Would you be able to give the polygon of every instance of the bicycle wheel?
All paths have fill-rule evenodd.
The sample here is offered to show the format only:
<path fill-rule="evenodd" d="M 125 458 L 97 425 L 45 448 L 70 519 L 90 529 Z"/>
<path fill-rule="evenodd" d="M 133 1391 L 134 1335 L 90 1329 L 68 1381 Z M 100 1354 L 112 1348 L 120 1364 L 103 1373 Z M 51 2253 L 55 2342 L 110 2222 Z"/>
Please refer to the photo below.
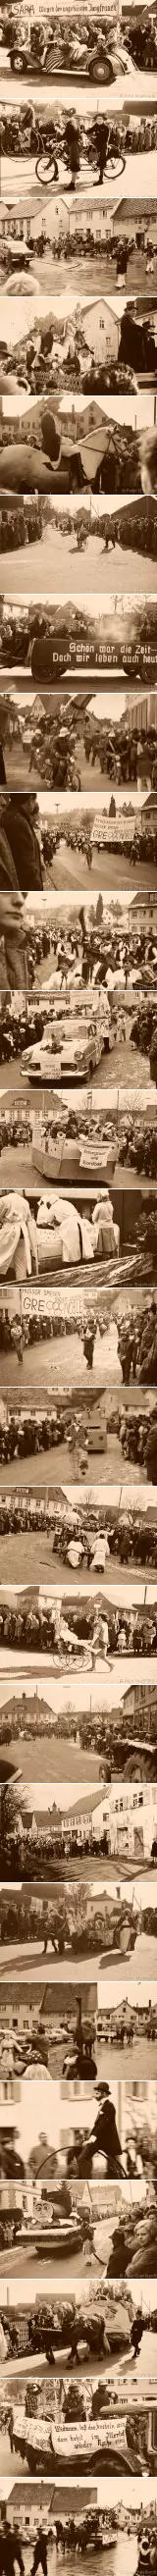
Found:
<path fill-rule="evenodd" d="M 52 163 L 51 156 L 48 151 L 47 153 L 41 155 L 41 162 L 40 159 L 40 152 L 35 165 L 36 171 L 36 175 L 39 181 L 40 185 L 45 186 L 51 178 L 51 186 L 54 178 L 54 186 L 59 184 L 59 180 L 52 170 Z"/>

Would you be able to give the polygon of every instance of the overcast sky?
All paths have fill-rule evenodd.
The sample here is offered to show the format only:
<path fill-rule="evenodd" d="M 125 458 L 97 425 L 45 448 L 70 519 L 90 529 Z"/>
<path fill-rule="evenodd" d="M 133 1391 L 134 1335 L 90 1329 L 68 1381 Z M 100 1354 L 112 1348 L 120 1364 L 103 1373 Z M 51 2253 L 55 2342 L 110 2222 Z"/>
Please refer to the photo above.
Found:
<path fill-rule="evenodd" d="M 47 2300 L 47 2310 L 49 2314 L 49 2294 L 51 2300 L 51 2283 L 49 2286 L 46 2278 L 42 2274 L 42 2287 L 40 2271 L 35 2274 L 35 2289 L 31 2274 L 22 2280 L 14 2279 L 7 2284 L 6 2278 L 1 2279 L 1 2306 L 6 2308 L 7 2292 L 9 2286 L 9 2305 L 15 2307 L 34 2307 L 37 2296 L 43 2301 L 45 2293 Z M 156 2283 L 152 2281 L 144 2283 L 137 2278 L 136 2281 L 127 2279 L 127 2288 L 124 2280 L 123 2289 L 124 2309 L 126 2305 L 127 2296 L 131 2295 L 135 2309 L 140 2307 L 141 2311 L 149 2317 L 156 2306 Z M 81 2271 L 81 2254 L 80 2256 L 80 2271 L 78 2279 L 74 2285 L 74 2300 L 76 2297 L 76 2313 L 80 2298 L 87 2304 L 89 2297 L 89 2306 L 92 2310 L 92 2287 L 91 2280 L 87 2277 L 85 2286 Z M 66 2291 L 66 2302 L 68 2298 L 71 2306 L 71 2283 L 69 2284 L 67 2278 Z M 110 2287 L 106 2281 L 106 2306 L 110 2295 Z M 117 2285 L 115 2291 L 115 2305 L 117 2309 Z M 62 2278 L 61 2276 L 60 2289 L 62 2299 Z"/>
<path fill-rule="evenodd" d="M 90 399 L 81 392 L 78 396 L 63 392 L 60 401 L 60 417 L 67 415 L 70 423 L 71 414 L 75 415 L 78 427 L 83 414 L 83 427 L 82 436 L 86 436 L 86 422 L 88 443 L 101 428 L 102 420 L 105 426 L 106 418 L 121 427 L 131 426 L 135 430 L 143 431 L 154 427 L 154 395 L 148 392 L 131 395 L 123 395 L 107 396 L 99 398 L 94 396 L 94 430 L 88 432 L 88 426 Z M 17 394 L 9 395 L 9 390 L 2 400 L 2 419 L 25 415 L 25 411 L 29 411 L 33 422 L 34 410 L 36 415 L 36 407 L 39 397 L 29 394 L 29 388 L 25 389 L 18 386 Z"/>
<path fill-rule="evenodd" d="M 34 896 L 34 891 L 26 897 L 27 913 L 32 913 L 36 921 L 50 919 L 52 933 L 55 916 L 61 932 L 63 922 L 68 936 L 70 933 L 70 927 L 73 922 L 75 915 L 79 917 L 79 892 L 73 891 L 68 895 L 64 890 L 61 896 L 57 892 L 51 893 L 51 888 L 46 892 Z M 117 906 L 117 899 L 122 916 L 122 928 L 123 926 L 123 912 L 128 912 L 128 927 L 129 925 L 129 914 L 136 903 L 136 888 L 134 887 L 131 891 L 118 889 L 118 898 L 115 888 L 111 894 L 110 888 L 102 897 L 103 909 L 103 926 L 105 931 L 109 916 L 111 928 L 114 923 L 114 912 Z M 90 924 L 90 912 L 97 911 L 98 895 L 97 890 L 85 892 L 84 901 L 84 908 L 85 916 Z M 82 907 L 82 891 L 81 889 L 80 902 L 80 911 Z"/>
<path fill-rule="evenodd" d="M 91 593 L 87 589 L 83 597 L 78 587 L 72 602 L 74 610 L 89 620 L 99 621 L 101 633 L 106 618 L 106 629 L 110 615 L 113 622 L 117 619 L 125 633 L 126 616 L 133 613 L 136 617 L 141 606 L 141 593 L 135 593 L 132 599 L 126 591 L 122 599 L 118 593 L 113 594 L 108 590 L 103 601 L 103 609 L 99 591 Z M 79 791 L 79 797 L 72 791 L 60 792 L 58 797 L 47 790 L 37 794 L 40 811 L 48 810 L 51 814 L 73 811 L 79 814 L 80 810 L 88 810 L 95 813 L 100 810 L 109 812 L 111 797 L 111 787 L 109 791 L 99 791 L 96 797 L 92 791 Z M 50 628 L 51 620 L 51 613 L 60 610 L 60 616 L 68 608 L 71 591 L 56 591 L 48 594 L 42 589 L 42 603 L 40 591 L 36 591 L 33 584 L 33 608 L 38 607 L 40 612 L 46 607 Z M 4 599 L 4 633 L 7 634 L 7 620 L 15 616 L 17 626 L 17 612 L 20 628 L 20 618 L 27 622 L 27 611 L 32 610 L 32 593 L 28 589 L 25 601 L 22 593 L 18 593 L 18 613 L 16 596 L 10 601 L 10 597 Z M 123 810 L 123 804 L 130 806 L 130 790 L 126 783 L 126 787 L 114 790 L 115 807 Z M 147 801 L 147 790 L 141 788 L 135 789 L 131 782 L 131 803 L 135 809 Z M 149 591 L 149 606 L 153 601 L 156 609 L 156 592 Z"/>
<path fill-rule="evenodd" d="M 30 295 L 28 316 L 28 295 L 23 292 L 19 299 L 18 293 L 13 296 L 3 293 L 3 336 L 6 340 L 9 347 L 22 338 L 25 332 L 28 337 L 28 321 L 31 333 L 35 322 L 52 318 L 52 323 L 55 316 L 58 323 L 63 319 L 70 321 L 75 316 L 83 322 L 86 315 L 95 301 L 97 306 L 98 297 L 84 296 L 78 296 L 76 290 L 72 294 L 71 287 L 56 297 L 52 290 L 51 299 L 38 285 L 34 292 Z M 126 297 L 118 293 L 118 297 L 104 296 L 104 305 L 120 319 L 125 309 Z"/>
<path fill-rule="evenodd" d="M 93 692 L 88 683 L 88 709 L 95 716 L 96 720 L 115 718 L 115 687 L 110 684 Z M 17 709 L 25 712 L 29 709 L 31 714 L 36 707 L 39 694 L 37 688 L 24 687 L 13 684 L 11 688 L 11 698 Z M 128 698 L 128 684 L 126 688 L 116 687 L 116 720 L 120 721 L 126 709 Z M 72 701 L 77 703 L 77 675 L 75 675 L 72 685 L 71 695 Z M 62 691 L 60 682 L 59 696 L 62 703 Z M 42 686 L 39 698 L 42 704 Z M 68 697 L 68 681 L 67 683 L 67 699 Z M 78 905 L 78 892 L 76 900 Z M 138 693 L 140 697 L 140 685 Z"/>

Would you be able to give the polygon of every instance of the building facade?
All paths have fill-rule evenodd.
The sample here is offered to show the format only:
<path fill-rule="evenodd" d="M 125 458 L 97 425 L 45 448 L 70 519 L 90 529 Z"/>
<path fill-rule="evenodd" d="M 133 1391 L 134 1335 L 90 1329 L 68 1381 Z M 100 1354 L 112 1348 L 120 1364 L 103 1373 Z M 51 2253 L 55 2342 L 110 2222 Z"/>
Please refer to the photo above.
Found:
<path fill-rule="evenodd" d="M 82 321 L 86 344 L 96 360 L 103 364 L 112 358 L 116 363 L 118 356 L 121 324 L 111 303 L 102 295 L 93 299 L 83 307 Z M 79 307 L 75 317 L 79 324 Z"/>
<path fill-rule="evenodd" d="M 109 1802 L 104 1805 L 104 1824 L 107 1828 L 110 1852 L 119 1855 L 123 1852 L 134 1859 L 142 1857 L 149 1861 L 151 1855 L 152 1843 L 157 1827 L 157 1786 L 148 1783 L 143 1787 L 141 1782 L 135 1784 L 131 1781 L 127 1783 L 122 1781 L 112 1787 L 109 1793 Z"/>

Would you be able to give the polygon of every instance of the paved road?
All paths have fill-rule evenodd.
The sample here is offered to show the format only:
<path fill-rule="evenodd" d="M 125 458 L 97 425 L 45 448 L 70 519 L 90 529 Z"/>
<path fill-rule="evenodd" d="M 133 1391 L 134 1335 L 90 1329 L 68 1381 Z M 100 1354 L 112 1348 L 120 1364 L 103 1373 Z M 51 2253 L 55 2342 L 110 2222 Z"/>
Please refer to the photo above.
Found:
<path fill-rule="evenodd" d="M 9 2270 L 9 2279 L 30 2279 L 34 2275 L 34 2286 L 36 2279 L 36 2270 L 38 2275 L 38 2282 L 41 2287 L 48 2283 L 53 2284 L 53 2290 L 58 2288 L 59 2265 L 61 2262 L 61 2279 L 62 2291 L 66 2290 L 68 2273 L 68 2286 L 73 2288 L 74 2279 L 80 2279 L 80 2260 L 81 2262 L 81 2277 L 87 2276 L 87 2269 L 91 2271 L 91 2260 L 87 2262 L 87 2253 L 82 2250 L 79 2254 L 69 2258 L 67 2252 L 66 2269 L 64 2269 L 63 2256 L 59 2254 L 59 2241 L 58 2248 L 57 2265 L 53 2260 L 53 2253 L 50 2260 L 45 2251 L 42 2260 L 39 2256 L 38 2246 L 32 2253 L 32 2243 L 27 2227 L 27 2251 L 20 2248 L 20 2241 L 17 2249 L 9 2248 L 9 2265 L 7 2252 L 0 2257 L 0 2278 L 8 2278 L 8 2268 Z M 97 2259 L 94 2265 L 94 2279 L 100 2280 L 100 2265 Z"/>
<path fill-rule="evenodd" d="M 139 2355 L 136 2362 L 133 2353 L 129 2351 L 116 2358 L 112 2353 L 97 2362 L 97 2356 L 90 2356 L 89 2362 L 85 2357 L 79 2362 L 74 2360 L 71 2367 L 70 2356 L 64 2359 L 64 2355 L 55 2355 L 55 2364 L 47 2366 L 46 2357 L 35 2352 L 33 2358 L 29 2355 L 29 2379 L 41 2381 L 39 2408 L 42 2414 L 42 2390 L 43 2392 L 43 2409 L 45 2392 L 43 2385 L 47 2378 L 52 2385 L 55 2377 L 58 2381 L 62 2380 L 62 2372 L 72 2368 L 72 2379 L 77 2378 L 78 2388 L 78 2407 L 79 2405 L 79 2386 L 89 2373 L 90 2380 L 95 2381 L 98 2366 L 99 2378 L 104 2386 L 104 2412 L 105 2410 L 105 2391 L 108 2414 L 107 2393 L 108 2379 L 113 2383 L 113 2404 L 118 2402 L 121 2412 L 124 2401 L 124 2366 L 125 2368 L 125 2403 L 130 2406 L 139 2398 L 139 2403 L 145 2400 L 145 2388 L 155 2393 L 156 2377 L 156 2337 L 151 2330 L 144 2332 Z M 28 2354 L 20 2357 L 19 2368 L 17 2358 L 6 2359 L 5 2372 L 6 2395 L 13 2390 L 13 2407 L 20 2402 L 20 2382 L 24 2390 L 28 2375 Z"/>
<path fill-rule="evenodd" d="M 43 1943 L 23 1943 L 6 1944 L 1 1948 L 0 1961 L 0 1983 L 4 1982 L 4 1978 L 8 1969 L 11 1982 L 14 1981 L 17 1966 L 19 1982 L 23 1982 L 24 1969 L 27 1969 L 27 1982 L 32 1984 L 32 1965 L 34 1983 L 39 1982 L 39 1967 L 42 1981 L 51 1982 L 52 1976 L 56 1986 L 60 1980 L 62 1967 L 62 1985 L 66 1984 L 70 1967 L 70 1984 L 74 1984 L 81 1971 L 81 1979 L 89 1981 L 89 1962 L 92 1958 L 92 1979 L 97 1981 L 98 1975 L 102 1974 L 105 1982 L 105 2000 L 110 2001 L 110 1991 L 111 1975 L 114 1976 L 114 1985 L 119 1984 L 119 1977 L 124 1965 L 124 1988 L 127 1993 L 127 1981 L 132 1983 L 134 1977 L 140 1980 L 145 1975 L 146 1981 L 155 1977 L 157 1961 L 157 1943 L 144 1934 L 135 1944 L 134 1952 L 127 1953 L 127 1961 L 121 1950 L 115 1954 L 114 1949 L 109 1953 L 99 1946 L 99 1955 L 93 1954 L 92 1945 L 85 1957 L 71 1956 L 70 1947 L 61 1963 L 60 1957 L 56 1958 L 53 1952 L 43 1952 Z"/>
<path fill-rule="evenodd" d="M 30 1342 L 23 1352 L 22 1365 L 17 1364 L 17 1351 L 0 1352 L 1 1390 L 7 1385 L 17 1384 L 17 1372 L 21 1394 L 26 1382 L 40 1385 L 41 1373 L 43 1385 L 45 1380 L 50 1394 L 55 1395 L 57 1391 L 69 1392 L 78 1385 L 92 1389 L 103 1388 L 109 1379 L 118 1386 L 122 1386 L 122 1371 L 118 1353 L 118 1334 L 116 1320 L 112 1320 L 105 1332 L 101 1334 L 97 1325 L 92 1370 L 89 1371 L 84 1353 L 82 1334 L 77 1330 L 45 1338 L 39 1337 L 35 1345 Z M 88 1287 L 92 1297 L 92 1265 L 88 1277 Z M 101 1287 L 101 1269 L 97 1275 L 97 1285 L 99 1277 Z M 84 1284 L 86 1290 L 86 1270 Z"/>
<path fill-rule="evenodd" d="M 91 1745 L 89 1752 L 83 1751 L 81 1746 L 75 1745 L 71 1729 L 69 1739 L 69 1744 L 58 1730 L 58 1724 L 53 1738 L 50 1732 L 45 1738 L 35 1734 L 35 1738 L 22 1736 L 13 1740 L 9 1747 L 9 1753 L 21 1769 L 23 1781 L 31 1781 L 35 1778 L 39 1781 L 61 1781 L 66 1776 L 70 1780 L 94 1783 L 102 1779 L 102 1762 Z"/>
<path fill-rule="evenodd" d="M 115 1484 L 122 1474 L 122 1454 L 120 1442 L 115 1436 L 107 1434 L 107 1445 L 102 1453 L 95 1450 L 86 1457 L 82 1425 L 82 1435 L 80 1447 L 73 1449 L 64 1443 L 45 1451 L 41 1448 L 39 1456 L 32 1452 L 22 1460 L 16 1455 L 14 1460 L 5 1466 L 0 1464 L 0 1480 L 1 1490 L 16 1488 L 30 1486 L 33 1482 L 35 1486 L 42 1484 L 60 1486 L 61 1483 L 79 1482 L 83 1479 L 84 1488 L 97 1484 Z M 134 1462 L 134 1469 L 131 1461 L 125 1458 L 123 1452 L 123 1484 L 132 1490 L 132 1478 L 134 1473 L 134 1485 L 148 1484 L 145 1469 Z"/>
<path fill-rule="evenodd" d="M 112 1953 L 110 1959 L 110 1968 L 106 1962 L 105 1951 L 101 1953 L 101 1971 L 105 1979 L 105 2000 L 110 2001 L 110 1983 L 112 1968 L 114 1976 L 114 1984 L 116 1988 L 124 1957 L 125 1987 L 126 1993 L 131 1980 L 137 1977 L 137 1985 L 145 1977 L 147 1982 L 156 1980 L 157 1966 L 157 1941 L 144 1933 L 137 1937 L 133 1953 L 127 1954 L 127 1963 L 121 1950 L 119 1957 Z"/>
<path fill-rule="evenodd" d="M 37 1530 L 23 1534 L 20 1530 L 20 1580 L 22 1584 L 32 1583 L 32 1562 L 34 1583 L 63 1584 L 73 1590 L 76 1584 L 76 1571 L 53 1550 L 50 1535 Z M 1 1579 L 2 1585 L 9 1582 L 17 1584 L 19 1580 L 19 1532 L 1 1537 Z M 108 1563 L 105 1575 L 101 1572 L 97 1578 L 100 1582 L 102 1594 L 105 1586 L 108 1594 L 115 1572 L 115 1580 L 123 1577 L 123 1582 L 127 1584 L 129 1571 L 127 1564 L 123 1567 L 117 1556 Z M 138 1578 L 147 1582 L 155 1579 L 154 1565 L 143 1568 L 131 1558 L 130 1569 L 132 1584 Z M 91 1592 L 95 1591 L 96 1571 L 91 1572 L 87 1564 L 78 1568 L 82 1591 L 89 1583 Z M 36 1738 L 36 1760 L 38 1760 L 38 1746 Z"/>
<path fill-rule="evenodd" d="M 34 591 L 43 591 L 47 594 L 62 591 L 64 574 L 64 592 L 73 597 L 78 591 L 83 594 L 97 592 L 104 597 L 107 591 L 119 593 L 157 592 L 157 565 L 153 558 L 123 547 L 118 544 L 106 551 L 104 540 L 94 535 L 94 529 L 83 547 L 77 546 L 75 536 L 69 541 L 67 534 L 58 529 L 53 519 L 40 541 L 0 554 L 0 590 L 4 596 L 15 597 L 20 591 L 23 597 Z M 108 507 L 108 496 L 104 494 L 104 514 Z"/>
<path fill-rule="evenodd" d="M 127 2565 L 127 2576 L 136 2576 L 138 2564 L 138 2556 L 137 2539 L 127 2531 L 127 2512 L 125 2533 L 120 2531 L 112 2546 L 105 2547 L 105 2576 L 126 2576 Z M 64 2551 L 63 2558 L 60 2549 L 58 2558 L 58 2554 L 52 2545 L 51 2536 L 48 2545 L 48 2576 L 58 2576 L 58 2564 L 60 2568 L 60 2576 L 72 2576 L 72 2572 L 75 2568 L 75 2555 Z M 104 2576 L 104 2551 L 90 2551 L 88 2546 L 88 2568 L 89 2576 L 99 2576 Z M 32 2576 L 32 2571 L 34 2552 L 34 2535 L 33 2541 L 24 2553 L 24 2562 L 27 2576 Z M 87 2576 L 87 2552 L 83 2555 L 81 2547 L 81 2561 L 77 2555 L 76 2564 L 77 2568 L 81 2567 L 81 2576 Z M 5 2450 L 5 2469 L 4 2473 L 13 2474 L 13 2465 L 9 2445 L 7 2451 L 7 2464 Z M 92 2479 L 92 2502 L 97 2500 L 97 2481 Z M 21 2473 L 21 2458 L 17 2453 L 16 2458 L 16 2474 Z M 110 2502 L 112 2511 L 113 2497 L 113 2487 L 110 2480 Z M 53 2491 L 52 2481 L 54 2474 L 54 2465 L 51 2461 L 51 2495 Z M 86 2486 L 83 2499 L 86 2503 Z M 84 2478 L 84 2465 L 81 2473 Z M 88 2477 L 88 2493 L 89 2491 L 89 2475 Z M 7 2446 L 7 2436 L 5 2442 Z"/>
<path fill-rule="evenodd" d="M 39 1983 L 39 1968 L 40 1970 L 41 1983 L 47 1984 L 53 1982 L 57 1986 L 61 1979 L 61 1961 L 56 1959 L 53 1954 L 43 1952 L 43 1944 L 23 1943 L 21 1948 L 18 1942 L 11 1946 L 9 1942 L 1 1947 L 0 1960 L 0 1985 L 4 1982 L 9 1969 L 9 1982 L 15 1984 L 16 1968 L 18 1968 L 18 1983 L 23 1984 L 24 1971 L 27 1971 L 27 1984 L 32 1986 L 32 1965 L 33 1967 L 33 1984 Z M 67 1956 L 62 1962 L 62 1985 L 67 1984 L 67 1978 L 69 1974 L 69 1958 L 70 1960 L 70 1984 L 75 1985 L 81 1966 L 81 1981 L 89 1982 L 89 1956 L 75 1961 L 68 1951 Z M 99 1956 L 92 1953 L 92 1979 L 97 1982 L 99 1970 Z"/>
<path fill-rule="evenodd" d="M 96 2067 L 100 2082 L 109 2082 L 111 2086 L 114 2081 L 118 2083 L 125 2080 L 129 2086 L 140 2080 L 155 2078 L 157 2073 L 157 2044 L 152 2043 L 149 2048 L 148 2043 L 137 2040 L 130 2050 L 127 2046 L 117 2049 L 109 2044 L 101 2047 L 95 2046 Z M 53 2080 L 62 2080 L 64 2069 L 65 2049 L 57 2044 L 49 2050 L 49 2074 Z M 82 2270 L 82 2255 L 78 2258 L 77 2271 Z M 23 2072 L 25 2080 L 27 2074 L 26 2051 Z M 14 2102 L 16 2098 L 16 2077 L 14 2073 Z M 17 2075 L 17 2102 L 19 2097 L 19 2079 Z M 37 2065 L 34 2060 L 34 2080 L 37 2072 Z M 33 2081 L 33 2049 L 32 2058 L 31 2081 Z M 90 2097 L 91 2089 L 90 2082 L 88 2080 L 88 2094 Z M 12 2098 L 12 2077 L 10 2083 L 10 2098 Z M 1 2259 L 1 2271 L 3 2276 L 3 2259 Z M 9 2267 L 7 2261 L 7 2268 L 10 2272 L 10 2253 L 9 2255 Z M 1 2095 L 1 2108 L 3 2103 L 3 2089 Z M 17 2274 L 20 2266 L 17 2259 Z M 20 2080 L 22 2080 L 22 2066 Z M 25 2262 L 22 2267 L 25 2271 Z M 2 2085 L 5 2080 L 3 2076 Z"/>

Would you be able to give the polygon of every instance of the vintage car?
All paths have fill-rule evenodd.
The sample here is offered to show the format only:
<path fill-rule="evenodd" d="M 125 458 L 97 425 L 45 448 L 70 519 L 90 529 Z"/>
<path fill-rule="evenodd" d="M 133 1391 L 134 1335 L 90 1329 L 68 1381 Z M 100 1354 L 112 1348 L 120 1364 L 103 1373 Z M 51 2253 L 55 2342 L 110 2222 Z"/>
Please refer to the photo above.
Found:
<path fill-rule="evenodd" d="M 95 998 L 95 1011 L 93 1004 L 93 997 L 90 1003 L 90 1016 L 88 1024 L 85 1014 L 81 1021 L 76 1012 L 74 1021 L 69 1016 L 69 1035 L 65 1033 L 65 1022 L 61 1028 L 59 1048 L 54 1042 L 54 1030 L 50 1021 L 43 1035 L 31 1048 L 25 1050 L 23 1062 L 23 1075 L 41 1074 L 44 1080 L 58 1080 L 66 1076 L 74 1079 L 75 1073 L 88 1079 L 101 1060 L 103 1053 L 108 1053 L 114 1045 L 115 1027 L 108 1002 L 108 997 L 104 995 L 102 1003 L 98 994 Z"/>

